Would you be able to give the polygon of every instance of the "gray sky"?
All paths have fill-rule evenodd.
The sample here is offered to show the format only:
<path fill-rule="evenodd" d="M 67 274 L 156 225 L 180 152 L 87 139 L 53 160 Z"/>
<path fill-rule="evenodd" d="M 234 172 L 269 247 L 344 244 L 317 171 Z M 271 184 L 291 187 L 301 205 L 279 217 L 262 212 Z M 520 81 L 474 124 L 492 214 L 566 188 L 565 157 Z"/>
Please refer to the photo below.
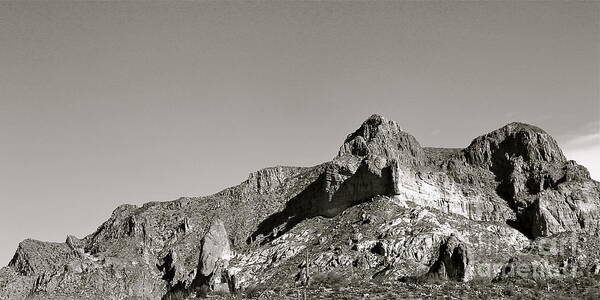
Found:
<path fill-rule="evenodd" d="M 2 2 L 0 11 L 0 265 L 8 263 L 19 241 L 27 237 L 62 242 L 68 233 L 81 237 L 94 231 L 117 205 L 210 194 L 243 181 L 251 171 L 278 164 L 308 166 L 332 159 L 346 135 L 374 112 L 397 121 L 425 146 L 464 147 L 475 137 L 517 119 L 540 126 L 557 138 L 567 155 L 588 167 L 596 179 L 600 179 L 600 6 L 599 2 L 185 2 Z"/>

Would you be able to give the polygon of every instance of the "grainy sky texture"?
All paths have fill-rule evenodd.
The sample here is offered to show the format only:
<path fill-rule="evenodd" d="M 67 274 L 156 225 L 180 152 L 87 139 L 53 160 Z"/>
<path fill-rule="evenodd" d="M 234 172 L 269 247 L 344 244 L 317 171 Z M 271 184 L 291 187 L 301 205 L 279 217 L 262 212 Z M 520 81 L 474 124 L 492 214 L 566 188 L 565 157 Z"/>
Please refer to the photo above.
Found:
<path fill-rule="evenodd" d="M 426 146 L 463 147 L 479 135 L 517 120 L 537 125 L 553 135 L 569 156 L 588 167 L 596 179 L 600 179 L 600 2 L 285 2 L 125 2 L 1 1 L 0 14 L 0 265 L 7 264 L 21 239 L 28 238 L 63 242 L 69 233 L 82 237 L 93 232 L 117 205 L 210 194 L 243 181 L 251 171 L 278 164 L 308 166 L 332 159 L 347 134 L 374 112 L 395 120 Z"/>

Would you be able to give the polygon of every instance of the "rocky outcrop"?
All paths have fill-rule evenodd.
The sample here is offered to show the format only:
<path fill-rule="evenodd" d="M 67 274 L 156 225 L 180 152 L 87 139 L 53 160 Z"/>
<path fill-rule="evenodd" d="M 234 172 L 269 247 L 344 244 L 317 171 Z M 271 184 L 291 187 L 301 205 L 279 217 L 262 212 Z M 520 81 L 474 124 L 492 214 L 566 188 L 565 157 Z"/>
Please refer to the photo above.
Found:
<path fill-rule="evenodd" d="M 480 167 L 493 173 L 496 184 L 496 193 L 507 201 L 507 203 L 516 214 L 515 226 L 531 237 L 549 236 L 556 233 L 570 231 L 582 231 L 597 235 L 600 221 L 600 194 L 598 190 L 598 183 L 591 180 L 586 169 L 572 161 L 567 160 L 553 138 L 545 132 L 537 127 L 521 123 L 512 123 L 476 139 L 463 151 L 466 161 L 472 165 Z"/>
<path fill-rule="evenodd" d="M 467 162 L 490 171 L 493 173 L 498 184 L 497 189 L 498 194 L 509 201 L 512 206 L 519 206 L 517 202 L 521 193 L 534 194 L 548 188 L 555 187 L 564 175 L 561 170 L 567 161 L 554 139 L 544 131 L 534 126 L 521 123 L 511 123 L 499 129 L 477 138 L 463 151 Z"/>
<path fill-rule="evenodd" d="M 409 163 L 416 164 L 423 160 L 425 156 L 423 150 L 417 140 L 410 134 L 402 130 L 396 122 L 388 120 L 379 115 L 372 115 L 353 133 L 348 136 L 339 150 L 338 156 L 351 155 L 360 156 L 375 155 L 398 160 Z"/>
<path fill-rule="evenodd" d="M 9 266 L 14 268 L 18 272 L 23 275 L 37 275 L 45 273 L 53 273 L 60 269 L 69 261 L 77 258 L 77 254 L 73 252 L 71 248 L 65 243 L 51 243 L 28 239 L 20 243 L 15 254 L 9 264 Z"/>
<path fill-rule="evenodd" d="M 419 205 L 435 208 L 447 213 L 455 213 L 477 221 L 492 221 L 503 222 L 506 220 L 513 219 L 515 215 L 513 211 L 507 206 L 505 201 L 496 195 L 487 193 L 483 190 L 477 187 L 467 187 L 457 182 L 443 172 L 414 172 L 403 169 L 396 164 L 393 169 L 393 173 L 394 197 L 402 201 L 409 201 Z"/>
<path fill-rule="evenodd" d="M 272 192 L 276 190 L 287 178 L 291 177 L 304 168 L 292 167 L 278 166 L 276 167 L 266 168 L 250 174 L 247 180 L 249 188 L 255 190 L 259 194 L 263 194 Z"/>
<path fill-rule="evenodd" d="M 230 266 L 242 269 L 241 286 L 245 285 L 257 278 L 280 278 L 276 270 L 294 270 L 294 279 L 300 283 L 305 274 L 305 260 L 309 261 L 312 278 L 316 273 L 341 272 L 348 274 L 360 274 L 361 278 L 375 277 L 379 280 L 387 280 L 394 281 L 404 276 L 419 276 L 427 272 L 433 262 L 438 259 L 440 246 L 454 233 L 467 246 L 470 258 L 469 271 L 479 276 L 491 278 L 495 276 L 503 263 L 515 253 L 524 249 L 530 243 L 525 236 L 505 224 L 499 224 L 473 221 L 458 215 L 449 215 L 437 210 L 402 202 L 392 197 L 377 197 L 371 201 L 350 207 L 342 213 L 332 218 L 314 218 L 304 221 L 256 251 L 242 254 L 235 258 Z"/>
<path fill-rule="evenodd" d="M 544 190 L 533 197 L 532 203 L 523 209 L 521 214 L 522 226 L 532 237 L 548 236 L 562 232 L 576 231 L 583 232 L 596 236 L 600 235 L 600 190 L 598 184 L 590 180 L 586 181 L 567 181 L 558 185 L 555 189 Z"/>
<path fill-rule="evenodd" d="M 504 265 L 502 267 L 498 276 L 494 278 L 494 281 L 500 281 L 512 279 L 525 279 L 542 280 L 553 277 L 553 273 L 558 274 L 559 267 L 551 266 L 548 261 L 541 257 L 533 255 L 524 255 L 517 258 L 512 258 Z"/>
<path fill-rule="evenodd" d="M 259 283 L 274 286 L 297 284 L 297 278 L 323 278 L 314 272 L 340 273 L 359 281 L 384 280 L 395 283 L 400 277 L 425 275 L 465 282 L 474 277 L 493 278 L 503 270 L 502 278 L 516 278 L 515 267 L 530 270 L 531 276 L 578 276 L 585 272 L 597 272 L 600 261 L 597 251 L 600 232 L 600 188 L 584 167 L 566 159 L 552 137 L 537 127 L 520 123 L 513 123 L 475 139 L 466 149 L 422 148 L 414 137 L 401 129 L 395 122 L 374 114 L 347 138 L 332 161 L 308 168 L 278 166 L 253 172 L 242 184 L 205 197 L 187 197 L 165 202 L 150 202 L 141 206 L 122 205 L 93 233 L 81 239 L 69 236 L 64 244 L 25 240 L 19 246 L 9 266 L 0 270 L 0 299 L 56 299 L 61 297 L 80 299 L 177 299 L 214 292 L 230 292 Z M 568 231 L 579 237 L 574 243 L 587 251 L 573 254 L 561 248 L 555 256 L 545 254 L 542 241 L 561 240 Z"/>
<path fill-rule="evenodd" d="M 197 277 L 201 284 L 206 284 L 211 291 L 235 291 L 235 282 L 228 270 L 228 265 L 233 256 L 230 246 L 229 238 L 222 221 L 217 219 L 211 225 L 208 231 L 202 240 L 201 247 L 200 261 L 199 261 Z"/>
<path fill-rule="evenodd" d="M 369 155 L 365 157 L 341 157 L 327 164 L 318 178 L 292 198 L 287 201 L 285 208 L 262 221 L 255 232 L 250 236 L 249 241 L 260 240 L 264 242 L 272 240 L 291 229 L 295 225 L 307 219 L 319 216 L 330 217 L 336 216 L 347 208 L 366 201 L 375 196 L 393 194 L 393 186 L 391 165 L 393 161 L 379 156 Z"/>
<path fill-rule="evenodd" d="M 474 139 L 472 142 L 465 150 L 466 157 L 470 163 L 479 165 L 489 169 L 501 171 L 502 167 L 506 167 L 506 158 L 521 156 L 527 162 L 565 162 L 566 159 L 555 140 L 548 134 L 540 128 L 524 123 L 515 122 Z"/>
<path fill-rule="evenodd" d="M 530 245 L 521 251 L 514 253 L 504 264 L 499 270 L 494 281 L 502 281 L 516 279 L 526 279 L 540 281 L 552 279 L 569 278 L 573 278 L 593 275 L 598 272 L 598 265 L 600 261 L 598 254 L 598 249 L 600 246 L 600 238 L 581 232 L 565 232 L 546 237 L 541 237 L 531 241 Z"/>
<path fill-rule="evenodd" d="M 518 206 L 517 199 L 521 193 L 534 194 L 547 188 L 556 186 L 562 176 L 560 170 L 567 161 L 554 139 L 544 131 L 534 126 L 521 123 L 511 123 L 499 129 L 477 138 L 463 151 L 467 162 L 492 172 L 498 184 L 497 191 L 501 196 L 509 201 L 511 205 Z"/>
<path fill-rule="evenodd" d="M 230 246 L 230 240 L 223 221 L 219 219 L 214 219 L 206 232 L 200 242 L 199 252 L 197 264 L 191 272 L 186 270 L 188 264 L 183 262 L 188 253 L 177 251 L 172 248 L 167 254 L 158 267 L 163 273 L 163 278 L 169 282 L 169 290 L 162 299 L 180 299 L 192 296 L 205 297 L 208 293 L 215 292 L 235 292 L 237 286 L 236 275 L 229 270 L 229 263 L 233 256 L 233 252 Z M 184 257 L 180 257 L 180 252 Z"/>
<path fill-rule="evenodd" d="M 432 266 L 428 274 L 432 276 L 436 276 L 440 278 L 454 280 L 464 282 L 471 280 L 473 276 L 473 267 L 471 263 L 472 259 L 466 245 L 454 235 L 451 235 L 448 239 L 441 244 L 439 251 L 439 256 Z"/>

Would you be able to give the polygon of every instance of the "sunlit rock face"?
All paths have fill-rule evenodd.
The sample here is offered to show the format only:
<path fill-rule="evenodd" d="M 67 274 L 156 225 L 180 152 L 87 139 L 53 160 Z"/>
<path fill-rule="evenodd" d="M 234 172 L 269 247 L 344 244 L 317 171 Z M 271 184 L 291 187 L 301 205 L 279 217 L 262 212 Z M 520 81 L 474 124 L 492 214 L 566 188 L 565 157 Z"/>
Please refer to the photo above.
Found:
<path fill-rule="evenodd" d="M 26 240 L 21 243 L 8 266 L 0 270 L 0 299 L 181 299 L 243 292 L 247 287 L 259 284 L 284 288 L 307 284 L 322 272 L 333 272 L 360 282 L 391 282 L 434 274 L 438 278 L 462 282 L 478 277 L 501 280 L 520 277 L 579 276 L 590 270 L 599 270 L 600 258 L 597 249 L 600 232 L 600 184 L 590 179 L 586 168 L 566 159 L 552 137 L 537 127 L 520 123 L 512 123 L 475 139 L 465 149 L 454 149 L 423 147 L 396 123 L 374 114 L 347 136 L 333 160 L 313 167 L 270 167 L 251 173 L 243 183 L 210 196 L 147 203 L 141 206 L 122 205 L 93 233 L 81 239 L 69 236 L 63 244 Z M 571 244 L 579 247 L 577 251 L 565 246 L 547 246 L 566 237 L 573 237 Z M 520 274 L 514 272 L 514 266 L 532 269 L 542 266 L 543 271 Z"/>
<path fill-rule="evenodd" d="M 508 204 L 517 214 L 517 224 L 522 231 L 533 237 L 545 236 L 566 231 L 581 231 L 598 236 L 600 198 L 598 183 L 592 180 L 585 168 L 567 160 L 553 138 L 548 134 L 537 127 L 521 123 L 512 123 L 476 139 L 463 151 L 467 162 L 492 172 L 497 183 L 496 193 L 506 200 Z"/>
<path fill-rule="evenodd" d="M 379 115 L 372 115 L 353 133 L 348 136 L 339 151 L 338 156 L 350 155 L 361 156 L 373 155 L 382 156 L 388 158 L 409 157 L 418 160 L 422 160 L 424 156 L 423 150 L 417 140 L 410 134 L 402 130 L 396 122 L 388 120 Z"/>
<path fill-rule="evenodd" d="M 536 237 L 543 236 L 549 236 L 553 234 L 572 231 L 585 233 L 596 236 L 600 236 L 600 190 L 597 182 L 589 181 L 568 181 L 561 183 L 554 189 L 548 189 L 544 190 L 532 197 L 531 204 L 524 208 L 521 217 L 529 234 Z"/>
<path fill-rule="evenodd" d="M 423 172 L 415 173 L 397 168 L 394 174 L 394 197 L 400 200 L 410 201 L 420 205 L 435 208 L 446 213 L 452 213 L 464 216 L 470 219 L 478 221 L 496 221 L 500 222 L 514 218 L 514 213 L 506 204 L 502 199 L 494 195 L 487 194 L 477 189 L 468 189 L 461 186 L 444 173 L 438 172 Z"/>
<path fill-rule="evenodd" d="M 469 163 L 476 164 L 490 169 L 499 168 L 507 162 L 507 158 L 520 156 L 527 162 L 542 162 L 553 163 L 551 162 L 563 163 L 567 161 L 555 140 L 548 134 L 540 128 L 527 124 L 515 122 L 477 138 L 465 149 L 466 156 Z"/>

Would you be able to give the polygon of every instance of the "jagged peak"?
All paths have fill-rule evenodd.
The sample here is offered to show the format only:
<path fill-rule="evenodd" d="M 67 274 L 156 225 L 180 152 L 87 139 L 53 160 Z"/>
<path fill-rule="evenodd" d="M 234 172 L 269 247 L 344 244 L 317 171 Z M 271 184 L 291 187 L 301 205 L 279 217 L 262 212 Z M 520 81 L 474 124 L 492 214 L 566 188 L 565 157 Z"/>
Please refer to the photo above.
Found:
<path fill-rule="evenodd" d="M 374 277 L 397 282 L 408 277 L 422 278 L 426 264 L 433 263 L 428 273 L 463 281 L 470 279 L 473 271 L 483 265 L 501 263 L 512 257 L 538 258 L 528 239 L 509 224 L 535 238 L 568 231 L 582 235 L 577 240 L 582 243 L 595 243 L 585 249 L 583 259 L 574 261 L 574 266 L 585 266 L 594 259 L 594 269 L 598 269 L 596 249 L 600 215 L 598 209 L 600 186 L 590 181 L 586 170 L 572 162 L 562 164 L 552 160 L 528 165 L 524 154 L 546 157 L 546 149 L 553 149 L 552 138 L 538 127 L 516 121 L 475 139 L 470 149 L 422 148 L 414 137 L 380 115 L 372 115 L 347 139 L 335 160 L 310 168 L 278 166 L 255 171 L 242 183 L 211 196 L 196 198 L 183 197 L 172 201 L 120 206 L 96 232 L 82 240 L 69 235 L 64 243 L 50 243 L 28 240 L 22 242 L 5 274 L 0 272 L 0 299 L 20 299 L 28 296 L 51 299 L 60 296 L 76 298 L 86 294 L 91 298 L 136 298 L 165 299 L 205 291 L 223 292 L 256 284 L 295 286 L 310 275 L 309 268 L 324 266 L 344 275 L 364 276 L 369 288 Z M 464 162 L 467 149 L 492 163 L 489 170 Z M 375 277 L 370 269 L 395 259 L 402 272 L 379 272 Z M 314 260 L 300 268 L 295 276 L 289 272 L 289 265 L 303 259 L 304 253 L 313 253 Z M 411 239 L 405 248 L 415 255 L 401 258 L 394 247 L 400 239 Z M 548 277 L 563 269 L 559 262 L 548 261 Z M 349 258 L 344 263 L 330 265 L 331 255 Z M 463 236 L 478 236 L 481 243 L 464 243 Z M 405 162 L 423 163 L 417 168 L 406 168 Z M 347 242 L 353 246 L 339 248 L 335 245 Z M 494 255 L 489 256 L 489 249 L 498 249 Z M 494 276 L 497 269 L 482 275 Z M 541 250 L 540 259 L 546 264 Z M 430 242 L 423 246 L 423 238 Z"/>
<path fill-rule="evenodd" d="M 388 122 L 396 124 L 395 123 L 394 121 L 388 121 L 384 116 L 377 114 L 373 114 L 363 122 L 362 125 L 378 126 L 382 124 L 384 124 Z"/>
<path fill-rule="evenodd" d="M 398 130 L 398 131 L 402 131 L 402 130 L 395 121 L 390 121 L 381 115 L 377 114 L 373 114 L 363 122 L 357 130 L 350 134 L 346 137 L 345 142 L 350 142 L 358 136 L 360 136 L 367 140 L 367 141 L 374 137 L 380 130 L 381 126 Z"/>
<path fill-rule="evenodd" d="M 406 132 L 394 121 L 388 120 L 384 117 L 378 114 L 374 114 L 365 120 L 357 130 L 347 136 L 338 153 L 338 157 L 350 154 L 350 155 L 365 156 L 371 154 L 379 155 L 387 157 L 397 157 L 407 153 L 410 156 L 419 157 L 423 157 L 423 151 L 417 140 L 410 134 Z"/>

